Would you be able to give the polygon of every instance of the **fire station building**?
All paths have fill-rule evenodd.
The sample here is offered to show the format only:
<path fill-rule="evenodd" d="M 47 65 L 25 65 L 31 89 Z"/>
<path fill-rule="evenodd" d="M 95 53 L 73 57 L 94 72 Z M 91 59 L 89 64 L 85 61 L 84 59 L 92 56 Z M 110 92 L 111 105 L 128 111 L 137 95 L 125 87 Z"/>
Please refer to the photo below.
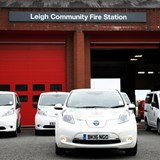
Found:
<path fill-rule="evenodd" d="M 127 93 L 132 101 L 135 101 L 135 89 L 148 89 L 155 90 L 160 89 L 160 64 L 159 60 L 160 48 L 160 5 L 157 0 L 150 2 L 144 0 L 143 3 L 138 0 L 131 1 L 127 0 L 122 1 L 116 0 L 112 1 L 98 0 L 93 0 L 89 1 L 83 0 L 27 0 L 12 0 L 8 1 L 0 0 L 0 90 L 16 91 L 20 97 L 22 104 L 22 125 L 34 125 L 34 117 L 36 110 L 32 107 L 34 101 L 37 101 L 41 92 L 52 91 L 69 91 L 76 88 L 90 88 L 91 78 L 120 78 L 121 82 L 121 90 Z"/>

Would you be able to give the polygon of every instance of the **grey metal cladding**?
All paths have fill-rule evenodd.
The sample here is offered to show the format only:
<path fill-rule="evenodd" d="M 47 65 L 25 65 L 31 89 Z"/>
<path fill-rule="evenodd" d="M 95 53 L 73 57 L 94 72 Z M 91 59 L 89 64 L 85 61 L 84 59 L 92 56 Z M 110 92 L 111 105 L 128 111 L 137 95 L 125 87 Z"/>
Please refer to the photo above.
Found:
<path fill-rule="evenodd" d="M 3 8 L 160 8 L 160 0 L 0 0 L 0 7 Z"/>

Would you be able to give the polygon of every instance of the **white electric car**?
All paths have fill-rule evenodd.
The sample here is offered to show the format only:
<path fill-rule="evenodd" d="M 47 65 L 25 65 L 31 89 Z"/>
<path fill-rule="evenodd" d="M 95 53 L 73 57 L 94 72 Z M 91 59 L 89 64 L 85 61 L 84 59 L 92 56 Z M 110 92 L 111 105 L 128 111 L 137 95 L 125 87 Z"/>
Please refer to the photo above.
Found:
<path fill-rule="evenodd" d="M 79 89 L 75 90 L 72 90 L 65 103 L 63 110 L 59 115 L 57 119 L 55 131 L 55 150 L 57 155 L 65 154 L 66 149 L 76 149 L 80 148 L 91 149 L 120 149 L 125 150 L 125 154 L 132 156 L 136 155 L 137 151 L 137 126 L 135 116 L 133 112 L 129 110 L 127 105 L 121 95 L 119 91 L 115 90 L 108 90 L 86 89 Z"/>
<path fill-rule="evenodd" d="M 12 134 L 15 138 L 16 137 L 18 132 L 19 134 L 21 130 L 21 117 L 20 110 L 21 104 L 18 96 L 15 92 L 5 91 L 0 91 L 0 132 L 8 132 Z"/>
<path fill-rule="evenodd" d="M 43 92 L 45 93 L 41 93 L 38 101 L 38 105 L 34 105 L 34 108 L 37 108 L 37 111 L 35 117 L 35 135 L 39 135 L 42 131 L 49 130 L 55 130 L 55 122 L 58 115 L 61 110 L 62 112 L 62 108 L 67 96 L 68 96 L 69 93 L 67 92 Z"/>

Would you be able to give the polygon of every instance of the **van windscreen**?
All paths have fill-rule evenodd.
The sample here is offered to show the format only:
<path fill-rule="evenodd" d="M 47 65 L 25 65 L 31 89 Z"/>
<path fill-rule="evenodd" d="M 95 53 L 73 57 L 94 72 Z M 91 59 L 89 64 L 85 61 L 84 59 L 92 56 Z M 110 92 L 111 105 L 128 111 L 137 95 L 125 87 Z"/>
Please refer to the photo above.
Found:
<path fill-rule="evenodd" d="M 59 103 L 63 105 L 66 99 L 67 95 L 66 93 L 66 95 L 64 94 L 61 95 L 59 94 L 55 95 L 44 95 L 40 97 L 39 105 L 52 106 L 56 106 L 54 105 Z"/>
<path fill-rule="evenodd" d="M 8 106 L 13 105 L 13 95 L 11 94 L 0 94 L 0 106 Z"/>

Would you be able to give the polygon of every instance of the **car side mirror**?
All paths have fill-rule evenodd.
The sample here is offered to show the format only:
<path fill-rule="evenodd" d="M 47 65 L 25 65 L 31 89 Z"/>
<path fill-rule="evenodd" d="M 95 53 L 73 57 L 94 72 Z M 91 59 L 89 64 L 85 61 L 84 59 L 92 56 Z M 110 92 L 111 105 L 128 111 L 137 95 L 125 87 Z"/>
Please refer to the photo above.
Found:
<path fill-rule="evenodd" d="M 130 105 L 129 103 L 129 109 L 131 109 L 135 108 L 135 106 L 132 102 Z"/>
<path fill-rule="evenodd" d="M 136 107 L 134 103 L 130 103 L 129 106 L 129 110 L 132 110 L 135 115 L 136 113 Z"/>

